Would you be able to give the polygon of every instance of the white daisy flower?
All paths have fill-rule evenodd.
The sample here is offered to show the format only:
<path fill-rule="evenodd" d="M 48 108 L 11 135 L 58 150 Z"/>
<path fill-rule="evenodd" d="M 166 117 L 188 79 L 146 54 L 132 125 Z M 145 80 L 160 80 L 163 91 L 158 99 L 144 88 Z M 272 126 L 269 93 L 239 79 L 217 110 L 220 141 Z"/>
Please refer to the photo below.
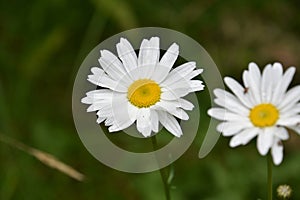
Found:
<path fill-rule="evenodd" d="M 81 103 L 92 104 L 88 107 L 87 112 L 97 111 L 97 123 L 104 122 L 106 126 L 109 126 L 109 132 L 113 132 L 122 130 L 130 126 L 136 121 L 137 130 L 145 137 L 151 136 L 152 131 L 157 133 L 159 129 L 159 122 L 170 132 L 177 137 L 182 136 L 182 130 L 176 118 L 187 121 L 189 117 L 185 110 L 192 110 L 194 105 L 190 102 L 182 98 L 192 92 L 203 90 L 204 86 L 201 80 L 190 80 L 202 73 L 203 69 L 196 69 L 196 62 L 188 62 L 179 66 L 172 70 L 172 68 L 179 54 L 179 46 L 174 42 L 160 59 L 159 37 L 152 37 L 150 40 L 144 39 L 141 44 L 138 57 L 131 45 L 126 39 L 122 38 L 116 46 L 118 54 L 118 58 L 111 51 L 105 50 L 100 51 L 101 55 L 99 61 L 102 68 L 96 67 L 91 68 L 92 75 L 88 75 L 88 81 L 102 88 L 88 92 Z"/>
<path fill-rule="evenodd" d="M 230 146 L 234 147 L 247 144 L 250 140 L 257 136 L 257 149 L 261 155 L 266 155 L 270 148 L 274 164 L 279 165 L 283 159 L 283 146 L 281 141 L 286 140 L 290 137 L 286 128 L 292 129 L 300 134 L 299 124 L 300 126 L 300 86 L 297 86 L 287 91 L 288 86 L 291 82 L 295 72 L 295 67 L 289 67 L 284 74 L 281 63 L 268 64 L 263 71 L 262 75 L 256 63 L 249 63 L 249 69 L 244 71 L 243 76 L 244 87 L 240 85 L 237 81 L 229 77 L 223 78 L 226 84 L 233 94 L 221 89 L 215 89 L 214 93 L 216 96 L 215 103 L 223 108 L 212 108 L 208 110 L 208 114 L 216 119 L 224 121 L 217 126 L 217 130 L 225 136 L 233 136 L 230 142 Z"/>

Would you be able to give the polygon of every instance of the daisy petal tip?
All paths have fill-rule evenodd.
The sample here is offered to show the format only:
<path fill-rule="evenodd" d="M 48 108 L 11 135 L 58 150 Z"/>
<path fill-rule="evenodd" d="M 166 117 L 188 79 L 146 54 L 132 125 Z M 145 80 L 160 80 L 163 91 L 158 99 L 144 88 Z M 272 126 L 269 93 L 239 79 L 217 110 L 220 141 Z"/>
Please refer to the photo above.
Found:
<path fill-rule="evenodd" d="M 160 43 L 159 42 L 160 38 L 156 36 L 150 38 L 150 42 Z"/>
<path fill-rule="evenodd" d="M 121 37 L 120 39 L 120 43 L 124 43 L 129 41 L 125 38 Z"/>
<path fill-rule="evenodd" d="M 273 65 L 273 67 L 278 67 L 282 68 L 283 67 L 281 63 L 279 62 L 274 62 Z"/>
<path fill-rule="evenodd" d="M 170 50 L 174 53 L 180 52 L 179 51 L 179 45 L 177 43 L 173 43 L 169 48 L 169 50 Z"/>
<path fill-rule="evenodd" d="M 208 110 L 207 113 L 208 115 L 212 117 L 212 111 L 213 113 L 212 108 Z"/>
<path fill-rule="evenodd" d="M 231 139 L 229 145 L 231 148 L 235 148 L 235 147 L 239 146 L 239 142 L 238 144 L 236 140 Z"/>
<path fill-rule="evenodd" d="M 149 133 L 149 131 L 146 131 L 142 130 L 144 131 L 139 131 L 145 138 L 149 138 L 151 135 L 151 129 Z"/>
<path fill-rule="evenodd" d="M 170 133 L 176 137 L 179 138 L 183 135 L 183 133 L 180 127 L 178 130 L 175 130 L 171 132 Z"/>
<path fill-rule="evenodd" d="M 120 130 L 114 125 L 113 125 L 109 127 L 108 130 L 111 134 L 111 132 L 116 132 Z"/>
<path fill-rule="evenodd" d="M 263 156 L 267 155 L 269 149 L 262 147 L 258 147 L 258 152 Z"/>
<path fill-rule="evenodd" d="M 81 102 L 82 103 L 87 104 L 91 103 L 90 102 L 88 97 L 85 97 L 80 100 Z"/>
<path fill-rule="evenodd" d="M 251 61 L 251 63 L 250 61 L 248 65 L 249 69 L 252 68 L 258 68 L 258 66 L 255 62 Z"/>
<path fill-rule="evenodd" d="M 233 79 L 231 77 L 227 76 L 225 77 L 224 78 L 224 82 L 226 83 L 231 81 Z"/>

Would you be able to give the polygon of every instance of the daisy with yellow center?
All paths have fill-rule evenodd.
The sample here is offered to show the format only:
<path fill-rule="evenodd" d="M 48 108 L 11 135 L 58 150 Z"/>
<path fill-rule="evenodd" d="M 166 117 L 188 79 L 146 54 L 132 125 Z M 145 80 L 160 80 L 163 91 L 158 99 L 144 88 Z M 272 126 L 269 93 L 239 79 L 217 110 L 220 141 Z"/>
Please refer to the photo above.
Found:
<path fill-rule="evenodd" d="M 170 132 L 177 137 L 182 136 L 182 130 L 176 118 L 187 121 L 189 117 L 185 110 L 193 110 L 193 104 L 183 98 L 183 97 L 192 92 L 203 90 L 204 86 L 201 80 L 191 80 L 202 73 L 203 69 L 196 69 L 196 62 L 188 62 L 173 69 L 172 68 L 179 54 L 179 47 L 175 42 L 170 46 L 164 55 L 160 58 L 159 37 L 153 37 L 149 40 L 145 39 L 142 42 L 137 56 L 131 44 L 126 39 L 121 38 L 119 43 L 116 45 L 118 57 L 109 51 L 105 50 L 100 51 L 101 55 L 99 59 L 101 67 L 95 67 L 91 68 L 92 74 L 88 76 L 88 81 L 100 87 L 99 89 L 87 92 L 86 97 L 82 98 L 82 103 L 91 104 L 86 111 L 91 112 L 97 111 L 97 123 L 103 123 L 108 127 L 110 132 L 120 131 L 130 126 L 136 122 L 137 129 L 143 136 L 147 137 L 151 136 L 152 132 L 158 133 L 160 123 Z"/>
<path fill-rule="evenodd" d="M 243 76 L 243 80 L 244 86 L 240 85 L 237 81 L 229 77 L 224 78 L 225 83 L 233 94 L 221 89 L 215 89 L 214 93 L 216 96 L 215 103 L 222 108 L 211 108 L 208 112 L 209 115 L 219 120 L 223 121 L 217 126 L 217 130 L 225 136 L 233 136 L 230 142 L 230 146 L 234 147 L 247 144 L 253 138 L 257 137 L 257 149 L 261 155 L 266 155 L 271 148 L 271 154 L 273 158 L 273 162 L 277 165 L 281 163 L 283 159 L 283 146 L 281 141 L 287 140 L 290 137 L 286 128 L 292 129 L 300 134 L 300 85 L 288 90 L 295 72 L 295 67 L 289 67 L 284 74 L 281 63 L 268 64 L 264 69 L 262 73 L 255 63 L 249 63 L 249 69 L 244 71 Z"/>

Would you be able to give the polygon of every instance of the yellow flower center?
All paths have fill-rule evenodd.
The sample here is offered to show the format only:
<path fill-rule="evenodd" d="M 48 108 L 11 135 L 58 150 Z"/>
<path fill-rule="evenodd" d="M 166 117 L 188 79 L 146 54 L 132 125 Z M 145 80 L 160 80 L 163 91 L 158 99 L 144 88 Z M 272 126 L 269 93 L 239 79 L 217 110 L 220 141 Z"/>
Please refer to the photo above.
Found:
<path fill-rule="evenodd" d="M 253 125 L 259 127 L 264 127 L 273 126 L 277 121 L 279 117 L 279 112 L 275 106 L 271 104 L 260 104 L 251 109 L 249 117 Z"/>
<path fill-rule="evenodd" d="M 160 99 L 161 93 L 161 89 L 157 83 L 149 79 L 140 79 L 132 83 L 128 89 L 127 97 L 131 104 L 140 108 L 145 107 L 149 107 L 153 105 L 159 101 Z"/>

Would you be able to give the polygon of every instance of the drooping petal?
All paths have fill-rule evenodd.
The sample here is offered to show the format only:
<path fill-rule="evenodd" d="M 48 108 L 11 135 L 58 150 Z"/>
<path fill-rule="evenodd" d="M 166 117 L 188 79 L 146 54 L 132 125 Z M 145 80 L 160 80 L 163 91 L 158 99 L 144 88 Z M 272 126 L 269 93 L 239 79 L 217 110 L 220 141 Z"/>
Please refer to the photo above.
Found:
<path fill-rule="evenodd" d="M 274 141 L 274 131 L 276 131 L 276 128 L 264 128 L 258 136 L 257 141 L 257 148 L 260 154 L 262 155 L 266 155 L 271 147 Z"/>
<path fill-rule="evenodd" d="M 285 129 L 287 128 L 279 127 L 278 126 L 277 131 L 274 132 L 276 133 L 274 133 L 276 137 L 277 137 L 281 140 L 287 140 L 289 137 L 288 131 Z"/>
<path fill-rule="evenodd" d="M 137 117 L 137 130 L 145 137 L 149 137 L 151 134 L 152 129 L 152 125 L 150 116 L 151 116 L 149 108 L 142 108 L 138 110 Z"/>
<path fill-rule="evenodd" d="M 279 165 L 282 162 L 283 158 L 283 146 L 282 142 L 278 139 L 275 139 L 273 144 L 272 146 L 271 153 L 273 160 L 273 161 L 275 165 Z"/>
<path fill-rule="evenodd" d="M 150 112 L 151 121 L 152 129 L 153 132 L 157 133 L 159 129 L 159 120 L 158 116 L 157 111 L 156 111 L 153 109 L 151 109 Z"/>

